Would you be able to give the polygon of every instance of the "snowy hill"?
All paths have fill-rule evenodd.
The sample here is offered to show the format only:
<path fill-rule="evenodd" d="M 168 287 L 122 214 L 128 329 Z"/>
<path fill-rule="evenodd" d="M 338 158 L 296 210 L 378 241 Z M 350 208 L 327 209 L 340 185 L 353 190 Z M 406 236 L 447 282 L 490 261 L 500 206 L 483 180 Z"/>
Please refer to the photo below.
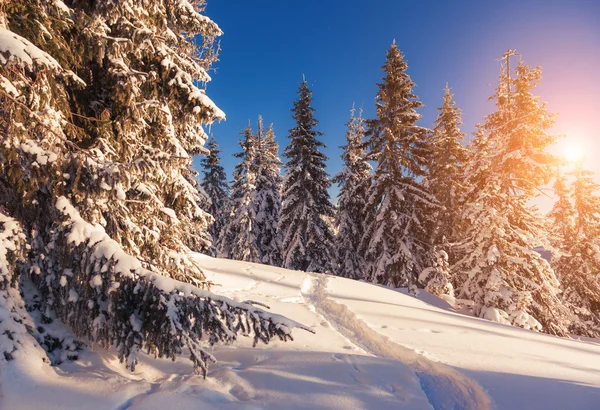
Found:
<path fill-rule="evenodd" d="M 128 372 L 118 361 L 115 354 L 99 348 L 84 351 L 78 360 L 55 368 L 39 367 L 39 361 L 10 361 L 1 377 L 0 408 L 5 409 L 226 409 L 484 409 L 598 409 L 600 405 L 600 340 L 569 340 L 532 332 L 455 313 L 447 303 L 424 292 L 416 298 L 390 289 L 331 276 L 292 271 L 255 264 L 218 259 L 197 254 L 196 259 L 216 286 L 214 292 L 240 300 L 255 300 L 271 306 L 272 310 L 313 328 L 315 335 L 295 329 L 293 342 L 274 342 L 252 348 L 252 340 L 243 340 L 234 346 L 218 346 L 213 352 L 219 362 L 211 366 L 208 379 L 194 375 L 191 362 L 181 358 L 173 362 L 143 355 L 134 373 Z M 30 351 L 32 358 L 40 352 Z"/>

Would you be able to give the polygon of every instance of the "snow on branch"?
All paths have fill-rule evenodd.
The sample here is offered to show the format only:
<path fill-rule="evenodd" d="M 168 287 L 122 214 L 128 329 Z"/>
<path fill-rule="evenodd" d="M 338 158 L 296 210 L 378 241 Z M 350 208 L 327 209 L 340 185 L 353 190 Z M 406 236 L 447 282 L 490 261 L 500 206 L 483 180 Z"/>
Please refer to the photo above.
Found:
<path fill-rule="evenodd" d="M 40 49 L 28 40 L 5 28 L 0 27 L 0 65 L 6 66 L 14 64 L 26 66 L 28 69 L 39 68 L 47 68 L 58 73 L 63 74 L 83 86 L 85 86 L 85 82 L 72 72 L 64 69 L 53 57 Z"/>
<path fill-rule="evenodd" d="M 34 328 L 34 326 L 25 310 L 17 284 L 16 265 L 24 247 L 25 237 L 18 222 L 2 213 L 0 208 L 0 361 L 12 359 L 15 353 L 19 350 L 29 336 L 27 327 Z"/>
<path fill-rule="evenodd" d="M 62 67 L 53 57 L 41 50 L 28 40 L 18 35 L 7 29 L 0 27 L 0 64 L 4 65 L 13 64 L 21 64 L 31 68 L 36 65 L 46 67 L 58 71 L 62 71 Z"/>
<path fill-rule="evenodd" d="M 86 222 L 66 197 L 59 197 L 55 205 L 62 217 L 63 239 L 72 250 L 69 254 L 72 259 L 61 277 L 48 277 L 39 284 L 54 287 L 54 292 L 63 294 L 63 300 L 53 306 L 57 313 L 78 335 L 87 337 L 107 347 L 113 345 L 117 347 L 120 360 L 133 370 L 137 362 L 137 353 L 143 348 L 161 357 L 165 356 L 173 359 L 182 353 L 184 347 L 188 348 L 196 371 L 206 376 L 208 362 L 214 362 L 214 358 L 203 346 L 236 341 L 239 332 L 246 336 L 253 335 L 255 345 L 260 341 L 267 344 L 275 335 L 284 341 L 292 340 L 292 329 L 298 328 L 315 333 L 310 329 L 299 323 L 279 315 L 267 312 L 248 303 L 241 303 L 182 282 L 155 273 L 143 267 L 140 260 L 124 252 L 119 244 L 107 235 L 103 227 Z M 60 249 L 61 238 L 57 237 L 53 246 Z"/>

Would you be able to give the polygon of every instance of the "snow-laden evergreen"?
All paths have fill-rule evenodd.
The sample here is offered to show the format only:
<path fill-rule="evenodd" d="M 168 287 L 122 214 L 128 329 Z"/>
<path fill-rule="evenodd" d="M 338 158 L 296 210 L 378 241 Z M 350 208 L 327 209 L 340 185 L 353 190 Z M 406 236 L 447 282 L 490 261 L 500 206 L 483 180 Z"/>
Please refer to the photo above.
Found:
<path fill-rule="evenodd" d="M 24 254 L 25 242 L 25 236 L 20 226 L 16 220 L 7 216 L 0 207 L 0 362 L 12 359 L 17 351 L 21 349 L 26 340 L 22 340 L 29 337 L 27 328 L 34 329 L 35 327 L 25 309 L 24 303 L 19 292 L 18 268 L 17 264 Z"/>
<path fill-rule="evenodd" d="M 198 13 L 204 6 L 204 1 L 167 0 L 145 4 L 130 0 L 120 3 L 118 8 L 110 1 L 98 1 L 88 10 L 91 20 L 85 31 L 90 37 L 90 70 L 83 71 L 83 80 L 90 84 L 83 91 L 79 125 L 92 128 L 91 136 L 86 137 L 99 158 L 88 164 L 89 174 L 98 176 L 92 184 L 73 172 L 73 180 L 82 192 L 74 198 L 77 206 L 90 191 L 97 187 L 95 199 L 85 211 L 89 222 L 101 222 L 110 236 L 118 238 L 125 251 L 152 263 L 174 278 L 202 285 L 203 275 L 185 256 L 185 249 L 200 250 L 207 248 L 210 242 L 207 230 L 212 218 L 199 207 L 200 199 L 196 185 L 196 171 L 192 169 L 191 156 L 205 151 L 203 145 L 207 138 L 202 125 L 226 118 L 224 114 L 197 85 L 211 81 L 207 71 L 215 57 L 214 38 L 221 34 L 219 27 L 205 16 Z"/>
<path fill-rule="evenodd" d="M 569 180 L 562 168 L 570 166 L 565 161 L 561 161 L 565 163 L 558 166 L 553 187 L 555 201 L 551 210 L 546 216 L 545 221 L 546 229 L 549 239 L 547 247 L 550 257 L 551 265 L 555 270 L 557 260 L 564 255 L 563 250 L 566 248 L 569 236 L 574 232 L 574 210 L 571 201 L 572 191 Z"/>
<path fill-rule="evenodd" d="M 221 231 L 227 220 L 229 205 L 229 188 L 225 171 L 221 165 L 219 156 L 220 151 L 217 143 L 213 136 L 208 142 L 206 146 L 210 153 L 201 160 L 202 173 L 203 175 L 201 185 L 205 195 L 202 202 L 205 208 L 212 216 L 214 221 L 209 228 L 209 232 L 211 235 L 213 248 L 220 235 Z"/>
<path fill-rule="evenodd" d="M 217 25 L 201 13 L 205 2 L 180 0 L 145 2 L 122 0 L 116 8 L 112 1 L 100 0 L 92 3 L 23 1 L 4 3 L 0 9 L 0 204 L 20 224 L 28 244 L 28 260 L 18 267 L 21 278 L 33 281 L 40 296 L 39 307 L 44 318 L 56 317 L 68 325 L 76 335 L 106 347 L 116 346 L 120 358 L 133 370 L 138 350 L 146 349 L 161 357 L 174 357 L 187 348 L 197 370 L 204 372 L 211 357 L 204 345 L 236 340 L 238 331 L 266 342 L 275 335 L 288 340 L 291 321 L 207 292 L 204 274 L 189 251 L 205 249 L 209 245 L 208 226 L 212 217 L 198 206 L 201 201 L 190 156 L 206 151 L 204 125 L 224 118 L 224 114 L 198 86 L 210 80 L 207 71 L 216 57 L 214 41 L 221 32 Z"/>
<path fill-rule="evenodd" d="M 459 219 L 461 193 L 464 189 L 464 166 L 467 156 L 466 149 L 463 145 L 465 135 L 459 128 L 462 123 L 461 110 L 456 107 L 450 88 L 446 85 L 443 104 L 438 110 L 438 115 L 434 125 L 430 146 L 431 154 L 427 169 L 425 184 L 441 206 L 436 212 L 432 232 L 433 243 L 448 248 L 448 245 L 457 239 L 457 226 Z"/>
<path fill-rule="evenodd" d="M 423 105 L 412 92 L 414 84 L 406 71 L 407 65 L 394 41 L 387 53 L 386 62 L 382 68 L 385 74 L 380 84 L 376 99 L 377 118 L 368 122 L 368 142 L 370 150 L 368 159 L 376 162 L 372 185 L 369 189 L 367 207 L 373 211 L 366 214 L 365 233 L 361 242 L 361 248 L 366 262 L 364 278 L 369 281 L 395 287 L 416 285 L 419 273 L 433 264 L 433 250 L 425 228 L 433 213 L 434 199 L 417 179 L 425 174 L 426 157 L 425 148 L 428 130 L 415 124 L 422 116 L 415 110 Z"/>
<path fill-rule="evenodd" d="M 461 119 L 461 110 L 455 106 L 455 101 L 448 85 L 446 85 L 443 105 L 438 109 L 438 113 L 429 142 L 427 170 L 423 183 L 434 197 L 438 205 L 432 209 L 434 218 L 428 218 L 426 229 L 429 239 L 434 246 L 434 263 L 421 272 L 419 280 L 429 292 L 439 296 L 443 295 L 454 296 L 449 264 L 454 261 L 453 245 L 459 238 L 461 199 L 465 188 L 464 179 L 464 167 L 467 156 L 466 148 L 462 145 L 465 134 L 460 131 Z"/>
<path fill-rule="evenodd" d="M 84 135 L 68 120 L 73 118 L 68 91 L 78 91 L 87 84 L 74 73 L 75 65 L 81 63 L 76 48 L 72 47 L 72 41 L 81 31 L 70 18 L 71 11 L 61 2 L 5 2 L 0 7 L 0 205 L 0 374 L 4 371 L 4 360 L 18 359 L 22 360 L 34 350 L 43 351 L 40 346 L 47 337 L 53 350 L 59 350 L 70 342 L 63 340 L 51 340 L 48 334 L 41 336 L 42 328 L 34 323 L 27 309 L 38 308 L 30 306 L 26 308 L 21 282 L 30 272 L 34 276 L 45 276 L 38 266 L 25 259 L 25 255 L 35 259 L 40 257 L 39 246 L 44 244 L 36 233 L 51 227 L 52 215 L 46 207 L 54 192 L 62 190 L 71 176 L 64 171 L 71 159 L 81 153 L 81 148 L 73 142 L 80 141 Z M 50 280 L 40 284 L 44 287 L 52 285 Z M 50 362 L 50 351 L 45 361 Z M 33 243 L 32 236 L 39 240 Z"/>
<path fill-rule="evenodd" d="M 334 270 L 337 275 L 355 279 L 363 279 L 364 262 L 360 253 L 359 245 L 364 233 L 364 226 L 366 215 L 370 210 L 366 207 L 367 199 L 367 193 L 371 183 L 371 174 L 372 168 L 366 159 L 366 153 L 363 140 L 365 133 L 365 122 L 362 116 L 362 108 L 356 117 L 354 106 L 351 111 L 350 119 L 347 125 L 346 144 L 343 148 L 342 160 L 344 161 L 344 169 L 334 177 L 333 181 L 339 185 L 340 189 L 338 196 L 336 219 L 335 255 L 336 257 Z"/>
<path fill-rule="evenodd" d="M 574 225 L 574 210 L 571 202 L 572 190 L 565 174 L 559 171 L 553 186 L 553 188 L 556 199 L 552 209 L 548 214 L 549 226 L 549 230 L 551 237 L 551 243 L 557 253 L 569 240 L 569 236 L 573 233 Z"/>
<path fill-rule="evenodd" d="M 242 133 L 243 137 L 239 142 L 241 151 L 233 155 L 240 160 L 234 169 L 234 180 L 232 186 L 229 213 L 226 223 L 222 230 L 218 248 L 220 256 L 231 259 L 253 262 L 260 262 L 260 253 L 257 234 L 255 227 L 256 215 L 253 202 L 256 185 L 257 169 L 256 165 L 257 147 L 258 138 L 254 133 L 249 123 Z"/>
<path fill-rule="evenodd" d="M 443 297 L 447 300 L 454 301 L 454 289 L 452 282 L 448 253 L 442 249 L 434 246 L 434 260 L 431 266 L 422 271 L 419 276 L 419 282 L 425 285 L 425 290 L 434 295 Z"/>
<path fill-rule="evenodd" d="M 278 147 L 272 125 L 265 132 L 262 117 L 259 115 L 256 134 L 250 125 L 243 131 L 244 138 L 240 142 L 242 151 L 234 155 L 240 160 L 235 169 L 227 220 L 220 237 L 218 249 L 221 256 L 233 259 L 279 266 L 281 262 L 281 245 L 278 230 L 278 221 L 281 204 L 280 196 L 281 186 L 280 166 L 281 162 L 278 156 Z"/>
<path fill-rule="evenodd" d="M 541 68 L 532 68 L 519 60 L 514 79 L 507 70 L 507 64 L 512 53 L 510 49 L 505 55 L 507 63 L 503 65 L 499 84 L 493 97 L 496 101 L 496 111 L 488 115 L 479 130 L 471 147 L 471 159 L 466 168 L 467 188 L 461 219 L 465 226 L 460 243 L 456 248 L 462 256 L 451 268 L 458 285 L 459 297 L 473 301 L 475 315 L 492 320 L 559 335 L 566 335 L 565 310 L 559 298 L 559 282 L 550 265 L 532 248 L 545 244 L 545 232 L 543 220 L 536 209 L 529 204 L 539 191 L 552 178 L 555 160 L 547 149 L 556 139 L 545 132 L 553 123 L 554 117 L 532 92 L 541 79 Z"/>
<path fill-rule="evenodd" d="M 273 124 L 269 125 L 265 133 L 263 129 L 263 120 L 259 115 L 257 126 L 257 144 L 256 165 L 257 169 L 256 182 L 256 189 L 252 199 L 254 208 L 256 237 L 258 243 L 260 262 L 268 265 L 281 266 L 281 239 L 278 232 L 279 224 L 279 216 L 281 209 L 281 200 L 282 178 L 280 174 L 281 162 L 278 152 L 279 148 L 275 138 Z"/>
<path fill-rule="evenodd" d="M 573 181 L 572 189 L 568 189 L 563 178 L 559 178 L 555 188 L 558 200 L 550 215 L 556 227 L 561 251 L 552 260 L 552 264 L 560 280 L 562 293 L 561 298 L 575 315 L 573 319 L 569 330 L 575 334 L 592 337 L 600 337 L 600 196 L 598 195 L 599 185 L 594 182 L 592 173 L 582 167 L 580 162 L 570 175 Z"/>
<path fill-rule="evenodd" d="M 325 168 L 326 156 L 319 150 L 326 146 L 316 138 L 323 134 L 315 129 L 318 123 L 314 116 L 314 109 L 311 105 L 313 92 L 308 88 L 308 84 L 305 79 L 299 86 L 298 97 L 292 110 L 296 126 L 289 131 L 290 144 L 285 148 L 284 155 L 289 159 L 285 165 L 286 171 L 284 177 L 282 197 L 282 206 L 279 224 L 282 238 L 282 266 L 291 269 L 318 272 L 332 272 L 332 262 L 334 255 L 332 244 L 333 236 L 330 225 L 334 214 L 334 209 L 327 190 L 331 184 Z"/>

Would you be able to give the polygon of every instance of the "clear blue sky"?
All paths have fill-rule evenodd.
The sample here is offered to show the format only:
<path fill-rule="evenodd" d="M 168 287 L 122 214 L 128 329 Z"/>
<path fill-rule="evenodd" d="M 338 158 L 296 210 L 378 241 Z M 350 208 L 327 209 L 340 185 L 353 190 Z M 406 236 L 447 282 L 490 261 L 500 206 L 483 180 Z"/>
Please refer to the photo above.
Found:
<path fill-rule="evenodd" d="M 387 48 L 395 38 L 409 65 L 408 72 L 417 86 L 413 91 L 425 105 L 419 112 L 424 116 L 419 125 L 431 126 L 442 100 L 443 88 L 447 81 L 452 88 L 458 105 L 464 112 L 463 131 L 470 133 L 494 107 L 487 101 L 497 83 L 500 67 L 496 59 L 508 48 L 516 48 L 527 64 L 544 66 L 544 79 L 537 92 L 553 111 L 561 114 L 555 132 L 568 134 L 582 141 L 587 151 L 600 153 L 600 78 L 600 0 L 505 0 L 501 1 L 471 0 L 406 1 L 394 0 L 347 1 L 335 0 L 209 0 L 205 13 L 222 28 L 220 61 L 215 64 L 207 90 L 209 96 L 226 112 L 227 121 L 213 125 L 211 130 L 222 150 L 222 161 L 230 177 L 236 160 L 231 156 L 237 149 L 238 132 L 251 120 L 254 126 L 258 114 L 262 114 L 267 124 L 273 121 L 281 149 L 288 143 L 287 132 L 293 125 L 290 112 L 298 85 L 304 73 L 313 91 L 314 105 L 327 148 L 329 175 L 337 173 L 341 166 L 339 146 L 344 143 L 345 125 L 353 102 L 363 107 L 366 118 L 374 115 L 374 100 Z M 600 161 L 591 161 L 590 167 L 600 175 Z"/>

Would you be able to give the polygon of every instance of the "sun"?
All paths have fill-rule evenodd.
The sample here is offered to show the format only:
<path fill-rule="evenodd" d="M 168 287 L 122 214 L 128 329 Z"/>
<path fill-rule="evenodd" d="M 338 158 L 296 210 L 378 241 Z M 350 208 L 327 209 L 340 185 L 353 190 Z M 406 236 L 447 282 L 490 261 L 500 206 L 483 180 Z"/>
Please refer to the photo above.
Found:
<path fill-rule="evenodd" d="M 584 160 L 586 155 L 585 149 L 584 147 L 577 138 L 569 138 L 565 140 L 560 144 L 559 151 L 559 156 L 567 163 L 572 164 L 580 162 Z"/>
<path fill-rule="evenodd" d="M 578 162 L 582 160 L 585 156 L 584 150 L 582 146 L 574 143 L 568 143 L 564 148 L 562 155 L 567 162 L 572 163 Z"/>

